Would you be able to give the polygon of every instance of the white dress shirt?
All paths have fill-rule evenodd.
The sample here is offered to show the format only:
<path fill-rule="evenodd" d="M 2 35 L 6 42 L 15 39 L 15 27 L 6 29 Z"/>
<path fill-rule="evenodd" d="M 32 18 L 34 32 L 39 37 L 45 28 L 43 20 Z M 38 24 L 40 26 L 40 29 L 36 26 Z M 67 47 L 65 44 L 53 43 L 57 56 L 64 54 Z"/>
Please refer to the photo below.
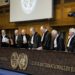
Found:
<path fill-rule="evenodd" d="M 31 44 L 34 44 L 34 40 L 33 42 L 34 38 L 34 34 L 31 38 Z"/>
<path fill-rule="evenodd" d="M 41 39 L 41 43 L 43 41 L 44 37 L 45 34 L 48 30 L 46 28 L 45 33 L 44 33 L 43 34 Z"/>
<path fill-rule="evenodd" d="M 72 39 L 74 36 L 74 35 L 70 37 L 68 42 L 67 47 L 69 47 Z"/>
<path fill-rule="evenodd" d="M 44 37 L 44 32 L 41 39 L 41 43 L 43 41 Z"/>
<path fill-rule="evenodd" d="M 57 39 L 59 35 L 57 33 L 57 35 L 54 40 L 54 48 L 58 47 L 57 46 Z"/>
<path fill-rule="evenodd" d="M 16 34 L 15 39 L 16 43 L 17 42 L 18 36 Z"/>
<path fill-rule="evenodd" d="M 23 37 L 23 43 L 27 43 L 27 40 L 25 34 Z"/>
<path fill-rule="evenodd" d="M 4 36 L 6 35 L 2 35 L 2 42 L 4 43 L 8 43 L 9 41 L 10 40 L 6 37 Z"/>

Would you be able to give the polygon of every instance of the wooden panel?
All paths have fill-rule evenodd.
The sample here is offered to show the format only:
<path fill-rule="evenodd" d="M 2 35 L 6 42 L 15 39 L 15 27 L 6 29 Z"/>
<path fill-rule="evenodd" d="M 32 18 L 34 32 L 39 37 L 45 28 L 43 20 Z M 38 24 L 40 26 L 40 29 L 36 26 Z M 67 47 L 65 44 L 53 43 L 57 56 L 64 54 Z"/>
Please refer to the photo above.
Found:
<path fill-rule="evenodd" d="M 72 8 L 70 7 L 66 7 L 68 8 L 64 8 L 63 11 L 63 16 L 64 20 L 73 21 L 75 19 L 73 17 L 69 17 L 68 15 L 70 11 L 71 13 Z"/>
<path fill-rule="evenodd" d="M 64 3 L 68 3 L 75 2 L 75 0 L 64 0 Z"/>
<path fill-rule="evenodd" d="M 69 17 L 68 18 L 68 14 L 70 10 L 75 10 L 75 3 L 63 3 L 63 1 L 61 0 L 54 0 L 56 1 L 58 5 L 55 5 L 54 14 L 54 19 L 52 20 L 48 20 L 50 21 L 46 20 L 40 22 L 40 21 L 33 22 L 29 22 L 15 23 L 10 23 L 9 20 L 10 16 L 9 11 L 9 6 L 1 7 L 0 8 L 1 10 L 2 8 L 3 12 L 4 13 L 0 14 L 0 29 L 12 29 L 19 28 L 20 31 L 22 28 L 26 29 L 27 33 L 29 33 L 30 35 L 29 28 L 33 26 L 37 29 L 35 30 L 38 31 L 41 35 L 40 26 L 42 25 L 46 25 L 49 30 L 50 30 L 50 25 L 53 26 L 58 26 L 56 27 L 61 26 L 65 26 L 63 27 L 71 25 L 75 25 L 75 18 L 71 17 L 73 18 Z"/>
<path fill-rule="evenodd" d="M 75 17 L 71 17 L 67 15 L 70 13 L 70 12 L 75 10 L 75 9 L 74 5 L 65 5 L 63 9 L 63 23 L 68 25 L 69 23 L 69 25 L 72 24 L 73 25 L 74 24 L 75 26 Z"/>
<path fill-rule="evenodd" d="M 58 8 L 57 10 L 56 8 L 56 14 L 55 12 L 56 16 L 55 14 L 56 20 L 60 20 L 62 18 L 61 9 L 62 8 Z"/>
<path fill-rule="evenodd" d="M 0 48 L 0 68 L 4 68 L 9 69 L 16 71 L 19 71 L 29 73 L 33 75 L 75 75 L 75 53 L 60 52 L 50 51 L 43 51 L 45 50 L 41 51 L 31 50 L 19 49 L 5 48 Z M 17 54 L 22 56 L 21 57 L 20 59 L 19 56 L 17 58 L 14 52 L 18 52 L 17 53 Z M 14 53 L 14 55 L 12 59 L 12 60 L 13 61 L 11 65 L 11 57 L 13 53 Z M 27 61 L 24 57 L 25 54 L 25 56 L 25 58 L 26 58 L 26 55 L 27 56 L 28 62 L 29 63 L 26 63 Z M 17 64 L 17 66 L 14 70 L 14 67 L 12 65 L 16 66 Z M 26 69 L 23 69 L 25 65 L 26 66 L 27 65 Z M 19 59 L 18 62 L 18 63 L 16 63 L 17 59 Z M 26 62 L 24 63 L 23 61 L 20 60 L 24 60 L 24 61 Z M 22 52 L 23 54 L 24 52 L 24 54 L 23 56 Z M 20 64 L 21 61 L 22 64 Z M 22 66 L 22 68 L 19 67 Z"/>
<path fill-rule="evenodd" d="M 19 30 L 24 29 L 26 29 L 27 33 L 30 34 L 30 30 L 29 32 L 30 28 L 30 27 L 34 27 L 38 33 L 39 32 L 41 34 L 40 28 L 43 24 L 44 25 L 48 28 L 47 29 L 51 30 L 50 29 L 49 22 L 49 21 L 47 20 L 40 22 L 41 21 L 37 22 L 25 23 L 27 22 L 22 23 L 18 23 L 17 25 L 19 29 Z"/>

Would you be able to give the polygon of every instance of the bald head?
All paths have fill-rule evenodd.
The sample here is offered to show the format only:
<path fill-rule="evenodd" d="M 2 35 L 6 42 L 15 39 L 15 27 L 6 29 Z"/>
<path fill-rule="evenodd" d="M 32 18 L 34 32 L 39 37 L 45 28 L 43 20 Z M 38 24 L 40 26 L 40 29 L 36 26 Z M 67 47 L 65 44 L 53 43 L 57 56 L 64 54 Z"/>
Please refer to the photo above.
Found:
<path fill-rule="evenodd" d="M 69 36 L 75 35 L 75 28 L 70 28 L 69 31 Z"/>
<path fill-rule="evenodd" d="M 25 35 L 26 31 L 25 29 L 22 29 L 21 32 L 22 35 Z"/>
<path fill-rule="evenodd" d="M 1 34 L 4 35 L 6 34 L 5 30 L 1 30 Z"/>
<path fill-rule="evenodd" d="M 30 29 L 30 33 L 33 34 L 36 32 L 34 27 L 31 27 Z"/>
<path fill-rule="evenodd" d="M 43 33 L 48 29 L 44 26 L 41 26 L 40 29 Z"/>
<path fill-rule="evenodd" d="M 52 37 L 56 38 L 54 37 L 56 37 L 58 33 L 57 30 L 52 30 L 51 33 Z"/>
<path fill-rule="evenodd" d="M 19 33 L 18 29 L 17 31 L 16 29 L 14 32 L 15 35 L 18 35 Z"/>
<path fill-rule="evenodd" d="M 2 33 L 5 33 L 5 30 L 1 30 Z"/>

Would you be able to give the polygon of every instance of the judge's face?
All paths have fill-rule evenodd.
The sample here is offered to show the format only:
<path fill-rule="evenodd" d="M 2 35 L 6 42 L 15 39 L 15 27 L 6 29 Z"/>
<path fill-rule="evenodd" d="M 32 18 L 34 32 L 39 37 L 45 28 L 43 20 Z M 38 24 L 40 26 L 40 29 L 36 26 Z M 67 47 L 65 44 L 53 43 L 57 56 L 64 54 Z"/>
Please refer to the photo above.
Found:
<path fill-rule="evenodd" d="M 22 30 L 21 33 L 23 35 L 25 35 L 25 30 Z"/>
<path fill-rule="evenodd" d="M 44 29 L 41 29 L 41 32 L 44 33 Z"/>
<path fill-rule="evenodd" d="M 15 30 L 15 35 L 19 35 L 19 31 L 17 30 Z"/>
<path fill-rule="evenodd" d="M 45 30 L 42 26 L 40 29 L 43 34 L 45 31 Z"/>
<path fill-rule="evenodd" d="M 33 36 L 35 34 L 35 30 L 32 28 L 31 27 L 30 32 Z"/>
<path fill-rule="evenodd" d="M 1 31 L 2 35 L 5 35 L 5 33 L 6 35 L 5 30 L 3 30 Z"/>
<path fill-rule="evenodd" d="M 51 32 L 52 38 L 55 38 L 57 35 L 57 33 L 52 33 Z"/>
<path fill-rule="evenodd" d="M 72 37 L 70 36 L 74 35 L 74 33 L 69 31 L 69 36 Z"/>
<path fill-rule="evenodd" d="M 25 32 L 20 33 L 23 35 L 25 35 Z"/>
<path fill-rule="evenodd" d="M 55 38 L 56 36 L 56 34 L 52 34 L 52 37 Z"/>
<path fill-rule="evenodd" d="M 51 32 L 52 38 L 57 38 L 55 37 L 59 34 L 58 33 L 56 30 L 52 30 Z"/>

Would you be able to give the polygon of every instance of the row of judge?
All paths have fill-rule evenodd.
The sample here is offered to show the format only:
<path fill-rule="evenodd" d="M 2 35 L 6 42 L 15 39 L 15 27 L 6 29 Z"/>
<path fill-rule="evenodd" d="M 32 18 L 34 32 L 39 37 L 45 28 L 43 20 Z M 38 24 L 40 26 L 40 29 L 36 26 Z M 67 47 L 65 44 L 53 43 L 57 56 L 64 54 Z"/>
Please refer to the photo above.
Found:
<path fill-rule="evenodd" d="M 17 47 L 18 49 L 19 45 L 23 44 L 20 42 L 24 41 L 22 42 L 26 44 L 27 43 L 27 39 L 25 33 L 25 30 L 22 30 L 22 31 L 21 35 L 20 35 L 18 30 L 15 30 L 14 33 L 13 35 L 12 33 L 13 37 L 10 37 L 7 35 L 5 30 L 2 30 L 1 33 L 1 40 L 0 38 L 1 42 L 0 40 L 1 44 L 1 47 L 10 47 L 8 46 Z M 24 34 L 25 36 L 23 36 Z M 23 40 L 22 41 L 22 39 L 23 39 Z M 26 45 L 25 44 L 25 46 L 26 46 Z M 21 47 L 21 46 L 20 45 L 20 47 Z"/>
<path fill-rule="evenodd" d="M 20 34 L 19 31 L 20 30 L 15 30 L 14 32 L 14 36 L 10 39 L 7 35 L 4 29 L 3 31 L 2 29 L 1 34 L 2 32 L 1 39 L 1 47 L 9 47 L 9 45 L 10 45 L 17 48 L 22 48 L 35 49 L 35 48 L 39 50 L 41 49 L 50 50 L 51 44 L 51 35 L 47 29 L 46 27 L 42 26 L 40 27 L 42 28 L 40 28 L 43 34 L 42 37 L 40 36 L 38 32 L 37 33 L 34 27 L 32 27 L 31 26 L 30 31 L 32 35 L 30 36 L 27 34 L 26 33 L 24 29 L 23 28 Z M 6 39 L 7 39 L 7 40 L 6 41 Z"/>
<path fill-rule="evenodd" d="M 53 48 L 54 47 L 53 51 L 54 49 L 57 50 L 64 50 L 70 52 L 75 52 L 75 28 L 70 28 L 69 31 L 68 37 L 67 41 L 68 39 L 67 43 L 67 47 L 65 43 L 64 45 L 65 41 L 64 43 L 65 39 L 59 34 L 58 34 L 57 30 L 52 30 L 51 35 L 52 33 L 52 39 L 54 36 L 53 46 L 54 44 Z"/>
<path fill-rule="evenodd" d="M 24 29 L 21 31 L 21 32 L 20 34 L 18 30 L 15 30 L 15 34 L 13 38 L 11 39 L 7 36 L 5 30 L 0 31 L 2 32 L 1 39 L 1 46 L 4 47 L 9 47 L 9 45 L 12 45 L 13 47 L 20 48 L 26 48 L 30 49 L 43 50 L 41 49 L 50 50 L 65 51 L 65 48 L 64 39 L 61 35 L 61 34 L 58 33 L 57 30 L 52 30 L 51 33 L 48 31 L 46 27 L 42 26 L 41 26 L 40 30 L 41 30 L 43 34 L 42 33 L 42 38 L 38 33 L 38 31 L 37 33 L 34 27 L 32 27 L 31 26 L 30 31 L 32 35 L 33 36 L 29 36 L 28 33 L 27 35 Z M 67 46 L 68 51 L 74 52 L 75 50 L 75 43 L 74 45 L 75 41 L 75 29 L 74 28 L 70 28 L 69 31 L 69 38 Z"/>

